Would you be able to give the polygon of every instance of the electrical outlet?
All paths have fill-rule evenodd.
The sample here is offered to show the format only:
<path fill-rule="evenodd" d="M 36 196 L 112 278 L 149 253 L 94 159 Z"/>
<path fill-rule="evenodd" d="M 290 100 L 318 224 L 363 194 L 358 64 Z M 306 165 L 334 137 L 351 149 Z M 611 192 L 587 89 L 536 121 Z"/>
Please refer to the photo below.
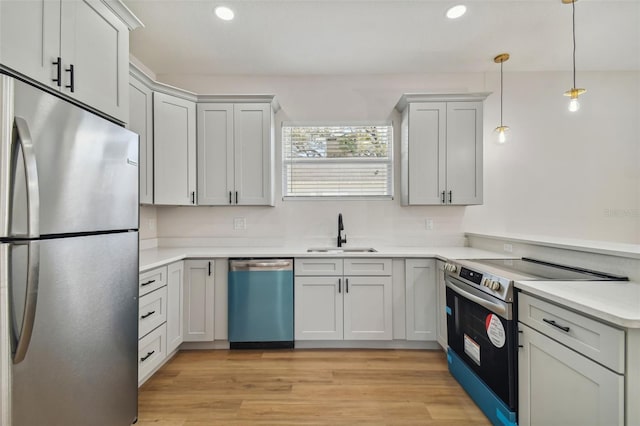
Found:
<path fill-rule="evenodd" d="M 511 253 L 513 252 L 513 248 L 512 244 L 504 244 L 503 248 L 505 252 Z"/>
<path fill-rule="evenodd" d="M 246 219 L 243 217 L 238 217 L 234 218 L 234 230 L 246 230 Z"/>
<path fill-rule="evenodd" d="M 148 227 L 149 231 L 154 232 L 156 231 L 156 220 L 154 219 L 148 219 Z"/>
<path fill-rule="evenodd" d="M 434 223 L 432 218 L 426 218 L 425 223 L 425 229 L 430 231 L 434 229 Z"/>

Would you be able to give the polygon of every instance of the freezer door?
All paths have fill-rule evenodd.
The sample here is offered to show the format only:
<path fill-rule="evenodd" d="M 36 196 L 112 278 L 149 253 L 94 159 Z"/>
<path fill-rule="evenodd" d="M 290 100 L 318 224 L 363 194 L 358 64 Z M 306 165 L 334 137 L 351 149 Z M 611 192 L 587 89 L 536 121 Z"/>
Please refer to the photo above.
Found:
<path fill-rule="evenodd" d="M 20 244 L 9 244 L 9 282 L 13 349 L 11 406 L 13 426 L 49 425 L 130 425 L 137 415 L 138 273 L 138 232 L 43 240 Z M 28 307 L 27 272 L 33 265 L 29 265 L 28 254 L 31 245 L 36 244 L 39 255 L 32 258 L 38 271 L 37 283 L 31 286 L 31 291 L 37 290 L 34 315 L 30 315 Z M 31 336 L 21 357 L 17 357 L 16 348 L 24 334 L 30 332 Z"/>
<path fill-rule="evenodd" d="M 63 100 L 19 81 L 11 79 L 13 83 L 13 122 L 9 123 L 10 135 L 2 140 L 12 146 L 8 194 L 11 205 L 10 222 L 4 238 L 27 236 L 28 220 L 33 219 L 35 210 L 40 235 L 49 235 L 131 229 L 138 229 L 138 135 Z"/>

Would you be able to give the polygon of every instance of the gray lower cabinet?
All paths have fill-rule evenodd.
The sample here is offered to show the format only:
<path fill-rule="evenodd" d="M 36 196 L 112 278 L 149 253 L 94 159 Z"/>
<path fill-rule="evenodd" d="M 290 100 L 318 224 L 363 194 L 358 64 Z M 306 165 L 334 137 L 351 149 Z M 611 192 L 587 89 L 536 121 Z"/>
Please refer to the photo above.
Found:
<path fill-rule="evenodd" d="M 295 327 L 295 340 L 392 340 L 393 334 L 392 310 L 393 304 L 392 296 L 391 259 L 369 259 L 306 258 L 295 260 L 295 290 L 294 295 Z"/>
<path fill-rule="evenodd" d="M 437 292 L 437 321 L 436 319 L 437 327 L 437 340 L 441 347 L 446 350 L 448 346 L 447 325 L 446 300 L 446 287 L 444 266 L 445 262 L 439 260 L 436 262 Z"/>
<path fill-rule="evenodd" d="M 436 314 L 437 310 L 436 303 L 437 299 L 436 294 L 436 265 L 434 259 L 406 259 L 405 266 L 406 288 L 405 287 L 406 339 L 416 341 L 432 341 L 436 340 Z"/>
<path fill-rule="evenodd" d="M 210 342 L 214 340 L 214 259 L 202 259 L 200 260 L 186 260 L 184 264 L 183 315 L 183 342 Z"/>
<path fill-rule="evenodd" d="M 184 335 L 183 317 L 184 307 L 183 299 L 184 289 L 184 262 L 180 261 L 168 265 L 167 282 L 167 353 L 171 353 L 178 348 L 183 341 Z"/>
<path fill-rule="evenodd" d="M 618 363 L 620 356 L 624 357 L 624 332 L 554 304 L 521 293 L 518 301 L 519 313 L 519 350 L 518 354 L 519 404 L 519 425 L 526 426 L 571 425 L 624 425 L 625 389 L 624 362 Z M 590 349 L 589 357 L 585 355 L 588 351 L 576 351 L 583 345 Z M 611 368 L 623 370 L 618 373 Z M 600 348 L 601 342 L 608 342 Z"/>

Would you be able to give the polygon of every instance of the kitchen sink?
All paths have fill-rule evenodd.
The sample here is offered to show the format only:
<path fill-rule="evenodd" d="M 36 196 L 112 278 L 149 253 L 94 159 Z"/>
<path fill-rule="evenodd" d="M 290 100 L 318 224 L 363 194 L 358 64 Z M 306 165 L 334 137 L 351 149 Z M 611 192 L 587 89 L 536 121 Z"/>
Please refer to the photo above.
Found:
<path fill-rule="evenodd" d="M 373 248 L 344 248 L 333 247 L 329 248 L 311 248 L 307 250 L 307 252 L 314 253 L 368 253 L 377 252 L 377 250 Z"/>

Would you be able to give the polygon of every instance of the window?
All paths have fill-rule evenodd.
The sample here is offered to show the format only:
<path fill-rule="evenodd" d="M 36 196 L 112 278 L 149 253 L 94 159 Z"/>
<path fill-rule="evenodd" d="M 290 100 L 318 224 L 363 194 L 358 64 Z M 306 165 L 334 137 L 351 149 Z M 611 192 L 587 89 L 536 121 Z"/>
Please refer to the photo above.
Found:
<path fill-rule="evenodd" d="M 388 124 L 380 125 L 348 125 L 328 126 L 316 125 L 308 126 L 284 124 L 282 129 L 283 169 L 283 196 L 291 198 L 347 197 L 352 198 L 391 198 L 393 185 L 392 126 Z"/>

